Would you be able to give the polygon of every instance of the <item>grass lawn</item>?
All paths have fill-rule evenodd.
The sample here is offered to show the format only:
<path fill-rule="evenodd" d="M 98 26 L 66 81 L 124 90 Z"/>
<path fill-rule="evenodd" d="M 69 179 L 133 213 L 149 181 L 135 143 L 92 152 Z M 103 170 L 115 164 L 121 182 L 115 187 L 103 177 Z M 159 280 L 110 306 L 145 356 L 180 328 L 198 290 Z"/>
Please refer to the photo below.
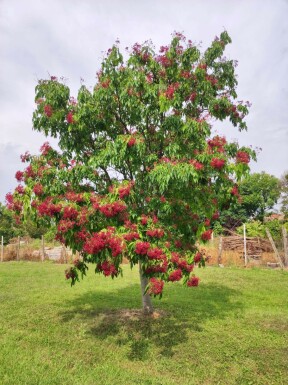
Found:
<path fill-rule="evenodd" d="M 91 267 L 87 279 L 72 288 L 64 278 L 65 266 L 50 263 L 16 262 L 0 263 L 0 385 L 66 385 L 116 385 L 121 384 L 166 385 L 170 384 L 193 385 L 221 384 L 226 385 L 240 384 L 279 385 L 288 383 L 288 273 L 261 269 L 213 268 L 200 269 L 201 285 L 197 288 L 186 288 L 178 284 L 166 284 L 163 300 L 154 300 L 155 306 L 163 316 L 154 319 L 128 315 L 122 310 L 140 308 L 140 292 L 137 269 L 131 271 L 128 265 L 124 267 L 124 277 L 113 280 L 94 274 Z"/>

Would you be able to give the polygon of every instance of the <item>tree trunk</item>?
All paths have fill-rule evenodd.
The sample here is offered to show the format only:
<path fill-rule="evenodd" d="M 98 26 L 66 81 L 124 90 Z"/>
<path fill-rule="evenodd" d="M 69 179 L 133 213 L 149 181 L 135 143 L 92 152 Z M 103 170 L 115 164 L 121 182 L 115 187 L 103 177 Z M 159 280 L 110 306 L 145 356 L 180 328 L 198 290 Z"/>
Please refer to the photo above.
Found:
<path fill-rule="evenodd" d="M 153 307 L 150 295 L 146 293 L 145 295 L 145 290 L 148 284 L 148 278 L 144 277 L 142 273 L 142 270 L 141 263 L 139 260 L 139 271 L 141 287 L 142 303 L 143 310 L 144 314 L 148 315 L 153 313 Z"/>

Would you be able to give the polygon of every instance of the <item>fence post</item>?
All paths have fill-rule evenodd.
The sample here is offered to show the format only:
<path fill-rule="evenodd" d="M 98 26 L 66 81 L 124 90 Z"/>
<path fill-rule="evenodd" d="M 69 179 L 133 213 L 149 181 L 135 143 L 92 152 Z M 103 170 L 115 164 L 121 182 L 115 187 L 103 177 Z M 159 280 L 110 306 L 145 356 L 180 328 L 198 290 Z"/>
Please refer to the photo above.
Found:
<path fill-rule="evenodd" d="M 243 226 L 243 230 L 244 244 L 244 262 L 246 268 L 247 265 L 247 252 L 246 237 L 246 226 L 244 222 Z"/>
<path fill-rule="evenodd" d="M 41 260 L 43 263 L 45 256 L 45 246 L 44 241 L 44 237 L 42 234 L 41 239 Z"/>
<path fill-rule="evenodd" d="M 283 244 L 284 248 L 284 262 L 285 266 L 288 266 L 288 250 L 287 233 L 286 229 L 283 225 L 282 227 Z"/>
<path fill-rule="evenodd" d="M 1 262 L 3 262 L 4 256 L 4 238 L 5 237 L 1 236 Z"/>
<path fill-rule="evenodd" d="M 270 242 L 275 254 L 277 260 L 278 260 L 281 267 L 282 268 L 284 267 L 283 263 L 276 247 L 272 237 L 268 229 L 269 228 L 266 228 L 266 232 Z"/>
<path fill-rule="evenodd" d="M 16 250 L 16 256 L 18 262 L 20 258 L 20 236 L 18 236 Z"/>
<path fill-rule="evenodd" d="M 218 254 L 218 265 L 220 265 L 222 261 L 222 250 L 223 242 L 222 237 L 221 235 L 219 239 Z"/>

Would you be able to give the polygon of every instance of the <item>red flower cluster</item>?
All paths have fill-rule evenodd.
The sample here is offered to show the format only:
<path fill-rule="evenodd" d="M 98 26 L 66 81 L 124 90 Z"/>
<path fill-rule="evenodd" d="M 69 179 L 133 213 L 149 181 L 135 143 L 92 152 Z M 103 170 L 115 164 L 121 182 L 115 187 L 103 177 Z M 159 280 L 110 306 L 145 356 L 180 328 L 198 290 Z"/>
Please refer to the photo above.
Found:
<path fill-rule="evenodd" d="M 119 202 L 115 201 L 117 202 L 109 203 L 105 204 L 99 207 L 99 210 L 108 218 L 109 218 L 113 217 L 126 210 L 126 205 L 123 203 Z"/>
<path fill-rule="evenodd" d="M 221 137 L 217 135 L 213 138 L 208 140 L 207 142 L 209 146 L 209 147 L 214 148 L 222 148 L 227 142 L 225 137 Z"/>
<path fill-rule="evenodd" d="M 65 194 L 66 199 L 67 199 L 74 202 L 79 203 L 83 202 L 84 198 L 83 200 L 83 194 L 74 192 L 72 191 L 70 191 Z"/>
<path fill-rule="evenodd" d="M 75 233 L 75 237 L 76 241 L 81 242 L 86 241 L 87 237 L 88 239 L 89 234 L 86 230 L 82 230 L 80 231 L 79 231 Z"/>
<path fill-rule="evenodd" d="M 132 241 L 140 238 L 139 234 L 136 232 L 129 232 L 131 233 L 124 234 L 123 238 L 127 241 Z"/>
<path fill-rule="evenodd" d="M 75 224 L 75 222 L 74 221 L 66 220 L 60 220 L 58 225 L 57 228 L 58 234 L 64 234 L 68 232 L 68 230 L 73 228 Z"/>
<path fill-rule="evenodd" d="M 179 88 L 179 83 L 177 82 L 175 83 L 174 83 L 168 86 L 168 87 L 165 93 L 165 97 L 168 99 L 173 99 L 175 91 Z"/>
<path fill-rule="evenodd" d="M 237 163 L 241 163 L 248 164 L 250 161 L 250 155 L 247 153 L 243 151 L 238 151 L 236 157 L 236 159 Z"/>
<path fill-rule="evenodd" d="M 137 242 L 136 245 L 135 250 L 136 254 L 142 255 L 146 255 L 150 247 L 150 243 L 148 242 Z"/>
<path fill-rule="evenodd" d="M 44 112 L 46 116 L 50 118 L 52 116 L 53 112 L 53 110 L 51 106 L 49 105 L 45 105 L 44 108 Z"/>
<path fill-rule="evenodd" d="M 206 75 L 205 79 L 210 82 L 213 86 L 217 84 L 218 82 L 218 81 L 214 76 L 210 75 Z"/>
<path fill-rule="evenodd" d="M 224 159 L 214 158 L 213 158 L 210 163 L 210 164 L 213 168 L 221 170 L 219 169 L 222 169 L 225 165 L 225 161 Z"/>
<path fill-rule="evenodd" d="M 5 197 L 6 203 L 8 209 L 13 211 L 20 212 L 22 209 L 22 202 L 16 200 L 13 195 L 12 193 L 7 193 Z"/>
<path fill-rule="evenodd" d="M 161 229 L 154 229 L 152 230 L 147 230 L 146 235 L 152 237 L 160 239 L 161 238 L 164 236 L 164 231 Z"/>
<path fill-rule="evenodd" d="M 40 183 L 36 183 L 38 184 L 35 184 L 33 188 L 33 193 L 34 191 L 35 195 L 39 196 L 43 194 L 43 187 Z"/>
<path fill-rule="evenodd" d="M 148 275 L 148 274 L 161 273 L 165 273 L 167 270 L 167 263 L 165 260 L 165 262 L 160 265 L 161 264 L 154 265 L 146 268 L 144 272 Z"/>
<path fill-rule="evenodd" d="M 193 270 L 194 266 L 193 264 L 188 264 L 186 260 L 185 259 L 181 259 L 179 254 L 176 252 L 172 252 L 171 255 L 172 255 L 171 262 L 175 265 L 182 270 L 184 270 L 188 272 L 190 272 Z"/>
<path fill-rule="evenodd" d="M 130 195 L 130 191 L 134 184 L 134 182 L 130 182 L 129 184 L 122 186 L 121 185 L 118 189 L 119 198 L 122 199 L 125 197 Z"/>
<path fill-rule="evenodd" d="M 141 224 L 143 225 L 147 225 L 148 221 L 148 217 L 146 215 L 142 214 L 141 219 Z"/>
<path fill-rule="evenodd" d="M 70 206 L 66 206 L 65 208 L 64 206 L 63 215 L 63 219 L 69 219 L 73 220 L 77 219 L 78 215 L 78 213 L 77 209 L 74 208 Z"/>
<path fill-rule="evenodd" d="M 163 55 L 159 55 L 156 59 L 158 63 L 159 63 L 164 67 L 169 67 L 172 63 L 171 61 L 167 56 Z"/>
<path fill-rule="evenodd" d="M 148 293 L 151 295 L 155 295 L 153 296 L 160 295 L 162 293 L 164 285 L 164 281 L 163 281 L 160 279 L 155 278 L 151 278 L 149 282 L 149 288 Z"/>
<path fill-rule="evenodd" d="M 15 175 L 16 180 L 19 182 L 23 181 L 23 179 L 24 173 L 20 171 L 17 171 Z"/>
<path fill-rule="evenodd" d="M 57 213 L 59 213 L 60 212 L 62 207 L 61 206 L 60 204 L 54 204 L 51 202 L 51 198 L 49 198 L 45 200 L 45 201 L 38 205 L 37 210 L 40 216 L 44 216 L 45 215 L 51 217 Z"/>
<path fill-rule="evenodd" d="M 189 163 L 193 165 L 196 170 L 200 170 L 204 168 L 204 165 L 201 163 L 193 159 L 188 161 L 190 162 Z"/>
<path fill-rule="evenodd" d="M 211 239 L 212 234 L 212 230 L 210 229 L 211 230 L 206 230 L 206 231 L 202 233 L 201 238 L 203 241 L 206 241 Z"/>
<path fill-rule="evenodd" d="M 150 260 L 166 260 L 166 256 L 162 249 L 156 247 L 149 250 L 148 249 L 147 255 Z"/>
<path fill-rule="evenodd" d="M 75 121 L 73 116 L 73 112 L 70 111 L 66 116 L 67 123 L 69 124 L 73 124 Z"/>
<path fill-rule="evenodd" d="M 25 192 L 24 187 L 22 185 L 18 185 L 15 189 L 15 190 L 18 194 L 23 195 Z"/>
<path fill-rule="evenodd" d="M 205 219 L 204 224 L 205 227 L 209 227 L 211 223 L 209 219 L 207 219 L 209 218 Z"/>
<path fill-rule="evenodd" d="M 219 220 L 220 214 L 217 210 L 212 216 L 212 220 L 217 220 L 218 218 Z"/>
<path fill-rule="evenodd" d="M 132 136 L 132 138 L 131 136 L 127 143 L 128 147 L 130 147 L 134 146 L 136 142 L 136 138 Z"/>
<path fill-rule="evenodd" d="M 89 240 L 87 240 L 83 246 L 83 249 L 86 253 L 91 254 L 96 254 L 100 252 L 105 248 L 110 248 L 113 257 L 115 257 L 119 255 L 123 252 L 123 246 L 120 238 L 116 237 L 112 235 L 112 231 L 100 231 L 102 232 L 94 233 L 92 236 Z"/>
<path fill-rule="evenodd" d="M 52 148 L 49 143 L 50 142 L 46 142 L 40 147 L 40 151 L 43 156 L 46 156 Z"/>
<path fill-rule="evenodd" d="M 105 277 L 110 276 L 112 276 L 113 277 L 118 275 L 118 272 L 114 264 L 107 262 L 109 261 L 105 261 L 102 263 L 97 265 L 97 270 L 102 271 Z"/>
<path fill-rule="evenodd" d="M 194 263 L 196 263 L 200 262 L 202 258 L 202 254 L 199 252 L 198 251 L 194 257 Z"/>
<path fill-rule="evenodd" d="M 169 278 L 168 276 L 168 281 L 174 282 L 177 281 L 181 280 L 182 276 L 182 271 L 181 269 L 177 269 L 170 273 Z"/>
<path fill-rule="evenodd" d="M 241 196 L 240 195 L 238 189 L 238 188 L 235 184 L 231 190 L 231 195 L 233 195 L 237 197 Z"/>
<path fill-rule="evenodd" d="M 29 165 L 25 170 L 25 179 L 28 178 L 35 178 L 36 174 L 33 170 L 33 169 L 31 165 Z"/>
<path fill-rule="evenodd" d="M 198 286 L 199 282 L 200 279 L 198 277 L 194 276 L 192 276 L 187 282 L 187 286 L 191 287 L 194 286 Z"/>
<path fill-rule="evenodd" d="M 101 86 L 104 88 L 108 88 L 110 84 L 110 79 L 108 79 L 106 80 L 101 82 Z"/>
<path fill-rule="evenodd" d="M 27 151 L 26 150 L 25 154 L 20 155 L 20 158 L 23 163 L 24 163 L 30 160 L 31 156 L 29 152 Z"/>
<path fill-rule="evenodd" d="M 72 267 L 69 267 L 71 268 L 65 270 L 65 275 L 66 279 L 75 278 L 75 273 Z"/>

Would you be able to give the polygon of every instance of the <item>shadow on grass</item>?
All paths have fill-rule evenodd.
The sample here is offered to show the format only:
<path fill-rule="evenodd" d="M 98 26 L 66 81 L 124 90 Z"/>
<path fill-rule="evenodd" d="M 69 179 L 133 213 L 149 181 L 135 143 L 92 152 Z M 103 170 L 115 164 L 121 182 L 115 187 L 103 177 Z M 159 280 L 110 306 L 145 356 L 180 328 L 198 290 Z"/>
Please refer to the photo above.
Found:
<path fill-rule="evenodd" d="M 126 347 L 127 357 L 131 360 L 147 360 L 151 351 L 156 349 L 158 355 L 172 357 L 176 346 L 184 342 L 194 334 L 201 331 L 206 320 L 213 319 L 223 319 L 232 314 L 236 316 L 240 315 L 243 307 L 240 292 L 223 285 L 217 284 L 202 285 L 195 289 L 187 288 L 176 285 L 168 288 L 162 301 L 154 300 L 157 318 L 143 316 L 141 312 L 140 295 L 139 285 L 134 285 L 110 292 L 105 292 L 98 289 L 93 292 L 88 292 L 84 295 L 79 296 L 71 301 L 66 302 L 67 310 L 60 313 L 63 321 L 70 322 L 75 318 L 80 322 L 84 322 L 88 327 L 88 333 L 94 338 L 101 340 L 108 340 L 117 346 Z"/>

